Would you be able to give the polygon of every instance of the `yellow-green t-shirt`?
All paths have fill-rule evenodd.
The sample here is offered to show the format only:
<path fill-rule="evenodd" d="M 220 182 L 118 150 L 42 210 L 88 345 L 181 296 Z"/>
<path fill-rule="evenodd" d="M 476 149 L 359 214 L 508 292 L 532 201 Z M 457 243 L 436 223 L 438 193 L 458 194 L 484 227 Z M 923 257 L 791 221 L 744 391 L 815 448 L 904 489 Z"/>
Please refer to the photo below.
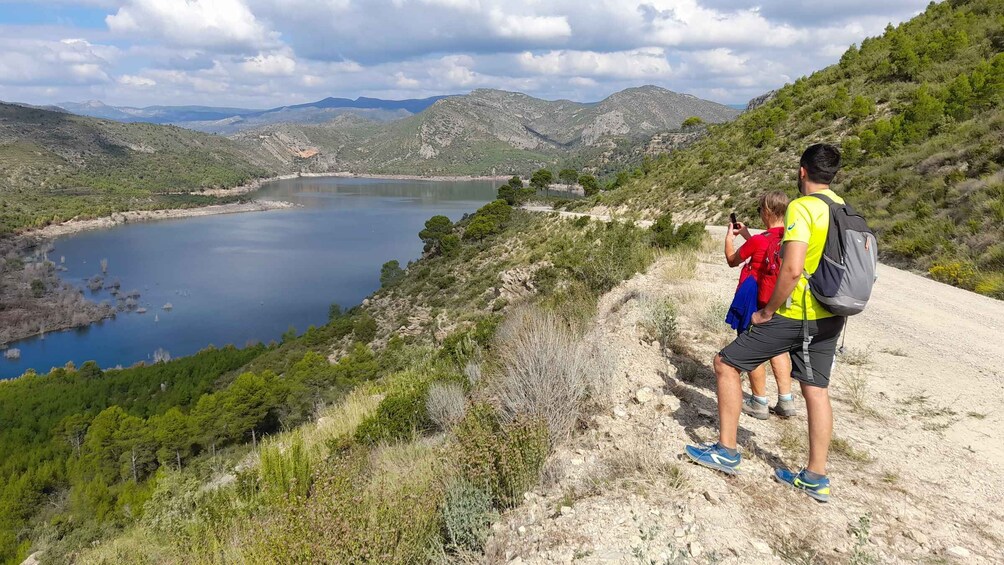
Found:
<path fill-rule="evenodd" d="M 803 196 L 791 202 L 786 210 L 784 243 L 791 241 L 808 243 L 804 271 L 814 273 L 821 259 L 827 236 L 829 224 L 829 209 L 827 203 L 813 196 Z M 778 310 L 777 314 L 787 318 L 802 320 L 804 311 L 806 320 L 815 320 L 832 317 L 831 313 L 824 308 L 806 288 L 808 282 L 804 274 L 800 278 L 788 302 Z M 841 205 L 844 200 L 828 189 L 820 192 Z M 805 302 L 803 311 L 803 290 Z"/>

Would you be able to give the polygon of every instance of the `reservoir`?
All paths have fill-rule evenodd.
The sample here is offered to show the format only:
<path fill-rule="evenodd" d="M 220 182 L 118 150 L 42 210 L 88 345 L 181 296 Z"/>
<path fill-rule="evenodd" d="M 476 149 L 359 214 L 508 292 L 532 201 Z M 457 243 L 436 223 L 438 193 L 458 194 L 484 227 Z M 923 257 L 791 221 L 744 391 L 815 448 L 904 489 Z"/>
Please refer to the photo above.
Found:
<path fill-rule="evenodd" d="M 76 234 L 55 240 L 51 258 L 65 257 L 63 279 L 81 288 L 93 301 L 114 300 L 107 290 L 86 291 L 85 280 L 101 272 L 101 260 L 107 259 L 107 280 L 119 279 L 123 293 L 139 290 L 139 304 L 147 313 L 121 312 L 115 318 L 81 329 L 58 332 L 10 344 L 22 352 L 19 361 L 0 359 L 0 378 L 11 378 L 31 368 L 41 373 L 71 361 L 78 366 L 91 359 L 106 368 L 152 360 L 158 348 L 174 357 L 190 355 L 208 346 L 276 341 L 292 326 L 301 334 L 308 326 L 325 324 L 330 303 L 351 307 L 379 288 L 380 265 L 395 258 L 404 266 L 421 255 L 423 245 L 417 234 L 432 215 L 443 214 L 455 221 L 496 197 L 492 181 L 432 181 L 315 177 L 270 182 L 252 196 L 257 199 L 285 200 L 300 205 L 296 208 L 140 223 Z"/>

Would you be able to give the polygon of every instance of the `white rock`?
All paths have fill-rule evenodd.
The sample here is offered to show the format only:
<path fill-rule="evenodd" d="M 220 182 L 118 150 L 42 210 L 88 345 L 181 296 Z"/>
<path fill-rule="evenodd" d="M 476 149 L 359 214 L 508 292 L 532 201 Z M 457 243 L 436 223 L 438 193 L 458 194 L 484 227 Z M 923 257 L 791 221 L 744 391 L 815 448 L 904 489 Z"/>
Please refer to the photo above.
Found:
<path fill-rule="evenodd" d="M 912 530 L 905 533 L 906 537 L 911 539 L 920 545 L 925 546 L 929 544 L 929 539 L 927 535 L 920 531 Z"/>
<path fill-rule="evenodd" d="M 688 547 L 690 555 L 695 558 L 699 557 L 702 553 L 703 549 L 701 545 L 698 541 L 693 541 L 689 543 Z"/>
<path fill-rule="evenodd" d="M 568 506 L 562 506 L 560 509 L 560 513 L 564 516 L 573 514 L 574 512 L 572 508 Z"/>
<path fill-rule="evenodd" d="M 621 406 L 616 406 L 613 411 L 615 417 L 621 419 L 625 419 L 629 416 L 625 408 Z"/>
<path fill-rule="evenodd" d="M 580 458 L 573 458 L 570 460 L 570 464 L 576 466 L 580 466 L 584 464 L 584 459 Z"/>
<path fill-rule="evenodd" d="M 686 535 L 686 531 L 682 528 L 676 528 L 674 532 L 674 537 L 678 538 L 682 538 Z"/>
<path fill-rule="evenodd" d="M 650 387 L 642 387 L 636 391 L 635 396 L 635 400 L 640 404 L 645 404 L 650 401 L 654 399 L 655 395 L 653 391 Z"/>
<path fill-rule="evenodd" d="M 517 530 L 519 534 L 523 535 L 524 534 L 525 534 L 527 530 L 525 526 L 519 526 Z"/>
<path fill-rule="evenodd" d="M 766 543 L 762 541 L 758 540 L 751 540 L 751 544 L 755 550 L 759 553 L 764 554 L 769 554 L 772 552 L 770 546 Z"/>
<path fill-rule="evenodd" d="M 967 549 L 963 547 L 959 546 L 954 546 L 947 549 L 946 552 L 947 555 L 955 559 L 969 559 L 972 553 Z"/>
<path fill-rule="evenodd" d="M 691 524 L 695 521 L 695 517 L 691 513 L 687 512 L 683 514 L 682 519 L 685 524 Z"/>

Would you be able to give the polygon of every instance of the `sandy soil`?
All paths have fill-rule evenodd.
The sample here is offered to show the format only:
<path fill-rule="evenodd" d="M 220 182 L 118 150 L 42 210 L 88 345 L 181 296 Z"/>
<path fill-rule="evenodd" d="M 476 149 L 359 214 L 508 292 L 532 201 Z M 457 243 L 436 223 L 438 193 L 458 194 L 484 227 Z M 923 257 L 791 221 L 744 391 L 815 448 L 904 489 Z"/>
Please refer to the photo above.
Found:
<path fill-rule="evenodd" d="M 740 429 L 743 474 L 733 479 L 689 463 L 680 456 L 684 444 L 716 438 L 717 416 L 711 358 L 733 335 L 721 320 L 739 274 L 725 265 L 719 249 L 723 228 L 710 228 L 715 241 L 698 254 L 692 274 L 668 256 L 602 298 L 592 337 L 607 343 L 618 355 L 613 407 L 591 418 L 586 428 L 553 456 L 542 489 L 526 495 L 527 503 L 503 517 L 488 546 L 489 559 L 500 562 L 667 563 L 690 562 L 760 563 L 779 562 L 816 563 L 1004 563 L 1004 486 L 999 479 L 1004 457 L 1001 429 L 1004 424 L 1004 303 L 945 285 L 884 265 L 867 311 L 849 320 L 845 354 L 839 357 L 831 388 L 836 426 L 829 467 L 834 497 L 825 506 L 771 480 L 776 466 L 801 467 L 806 455 L 804 403 L 796 398 L 801 415 L 790 420 L 741 418 Z M 678 338 L 668 354 L 647 340 L 640 327 L 654 300 L 670 299 L 678 308 Z"/>

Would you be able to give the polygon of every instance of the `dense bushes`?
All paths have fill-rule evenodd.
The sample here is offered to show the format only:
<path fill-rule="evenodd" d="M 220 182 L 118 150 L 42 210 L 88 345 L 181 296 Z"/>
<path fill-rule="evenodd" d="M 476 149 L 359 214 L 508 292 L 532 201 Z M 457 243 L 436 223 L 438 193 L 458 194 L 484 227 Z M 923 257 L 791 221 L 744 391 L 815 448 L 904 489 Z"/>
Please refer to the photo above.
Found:
<path fill-rule="evenodd" d="M 538 482 L 540 470 L 549 452 L 550 446 L 546 424 L 540 421 L 524 420 L 516 421 L 506 426 L 501 423 L 494 408 L 487 404 L 479 403 L 470 408 L 466 417 L 455 429 L 457 447 L 455 455 L 461 476 L 472 485 L 490 494 L 494 504 L 503 509 L 512 508 L 521 502 L 523 494 Z"/>
<path fill-rule="evenodd" d="M 697 248 L 703 239 L 705 232 L 705 228 L 702 222 L 690 222 L 682 224 L 678 227 L 673 223 L 672 214 L 667 212 L 658 218 L 652 226 L 653 242 L 659 247 L 666 249 L 673 249 L 678 247 Z"/>

